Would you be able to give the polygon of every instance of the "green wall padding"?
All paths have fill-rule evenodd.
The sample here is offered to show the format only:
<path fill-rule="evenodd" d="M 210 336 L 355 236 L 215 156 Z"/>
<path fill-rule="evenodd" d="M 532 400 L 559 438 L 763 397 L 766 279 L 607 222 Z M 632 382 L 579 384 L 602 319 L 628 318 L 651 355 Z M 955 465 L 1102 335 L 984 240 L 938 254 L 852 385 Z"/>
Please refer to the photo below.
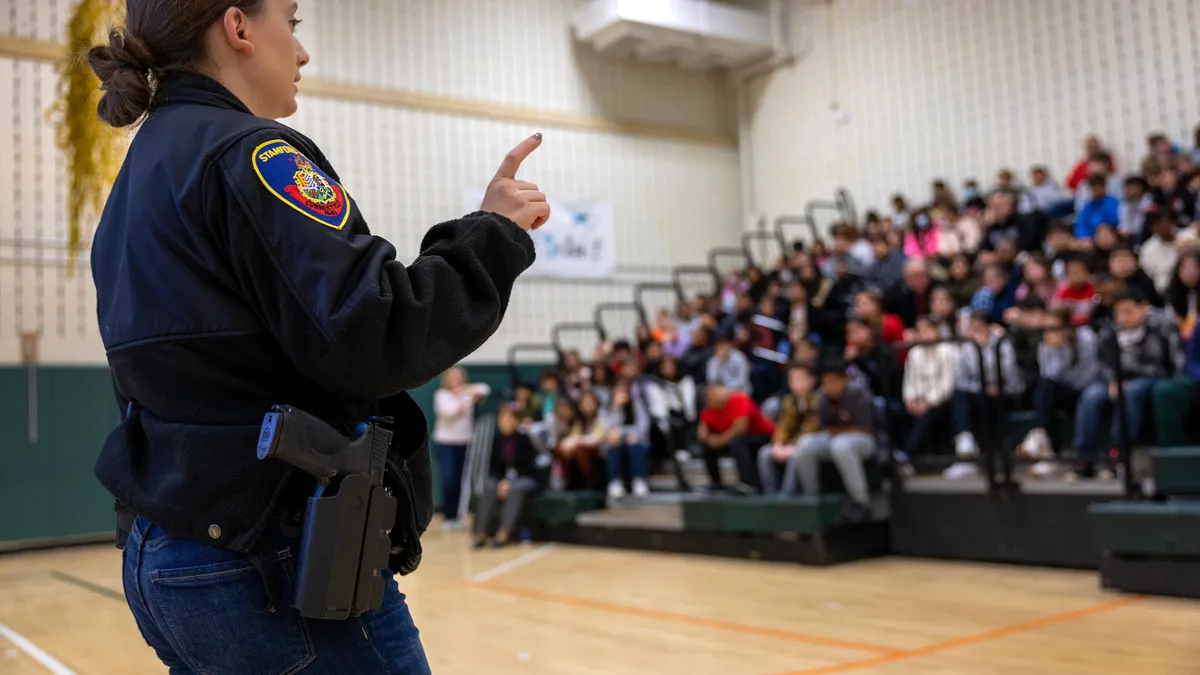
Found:
<path fill-rule="evenodd" d="M 0 472 L 0 512 L 9 516 L 0 520 L 0 542 L 112 532 L 115 523 L 111 497 L 94 477 L 93 466 L 105 439 L 120 420 L 108 369 L 102 366 L 41 366 L 36 369 L 37 421 L 34 441 L 29 432 L 30 370 L 22 366 L 0 366 Z M 494 394 L 478 407 L 478 414 L 493 413 L 512 387 L 508 366 L 498 364 L 479 364 L 466 367 L 471 381 L 488 383 Z M 433 426 L 432 401 L 440 380 L 435 380 L 411 392 Z M 533 382 L 546 365 L 522 365 L 521 377 Z M 440 503 L 441 488 L 435 461 L 435 498 Z"/>

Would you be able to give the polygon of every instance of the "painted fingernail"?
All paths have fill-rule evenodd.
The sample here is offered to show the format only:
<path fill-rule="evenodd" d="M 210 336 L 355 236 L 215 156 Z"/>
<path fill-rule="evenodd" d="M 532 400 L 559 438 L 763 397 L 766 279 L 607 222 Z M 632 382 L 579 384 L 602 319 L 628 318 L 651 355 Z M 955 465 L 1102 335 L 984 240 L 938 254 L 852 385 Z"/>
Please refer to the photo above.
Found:
<path fill-rule="evenodd" d="M 542 133 L 538 132 L 533 135 L 533 138 L 540 140 L 542 139 Z"/>

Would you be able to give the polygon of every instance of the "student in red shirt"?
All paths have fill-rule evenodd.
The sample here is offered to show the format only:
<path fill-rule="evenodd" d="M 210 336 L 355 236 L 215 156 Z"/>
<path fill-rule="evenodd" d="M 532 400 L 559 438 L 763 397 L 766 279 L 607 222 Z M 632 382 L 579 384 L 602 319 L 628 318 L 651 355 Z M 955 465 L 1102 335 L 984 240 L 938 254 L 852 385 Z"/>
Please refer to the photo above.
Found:
<path fill-rule="evenodd" d="M 1065 308 L 1070 310 L 1072 323 L 1077 326 L 1086 325 L 1090 322 L 1095 305 L 1096 290 L 1091 280 L 1091 275 L 1087 260 L 1084 256 L 1077 255 L 1068 259 L 1066 265 L 1066 278 L 1064 282 L 1056 291 L 1050 305 L 1050 309 Z"/>
<path fill-rule="evenodd" d="M 743 392 L 731 392 L 721 384 L 710 384 L 706 389 L 706 406 L 700 415 L 698 438 L 703 448 L 703 454 L 713 491 L 724 490 L 718 461 L 721 454 L 728 451 L 734 458 L 738 468 L 739 484 L 733 490 L 742 494 L 761 491 L 761 482 L 758 473 L 756 459 L 759 448 L 768 444 L 775 430 L 773 425 L 762 413 L 759 407 Z"/>

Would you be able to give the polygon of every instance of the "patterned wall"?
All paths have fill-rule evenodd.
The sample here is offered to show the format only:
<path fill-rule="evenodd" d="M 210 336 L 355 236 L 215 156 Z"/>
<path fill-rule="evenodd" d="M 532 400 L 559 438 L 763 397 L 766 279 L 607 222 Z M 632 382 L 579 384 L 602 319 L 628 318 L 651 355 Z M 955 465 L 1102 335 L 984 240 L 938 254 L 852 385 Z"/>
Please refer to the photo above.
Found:
<path fill-rule="evenodd" d="M 831 3 L 810 4 L 794 18 L 798 41 L 810 47 L 799 65 L 758 82 L 754 126 L 756 186 L 760 207 L 768 213 L 794 212 L 813 196 L 824 198 L 837 185 L 849 186 L 863 206 L 886 206 L 889 195 L 898 190 L 927 201 L 932 177 L 944 177 L 958 187 L 969 176 L 991 186 L 997 169 L 1007 165 L 1026 181 L 1031 164 L 1046 163 L 1060 182 L 1080 153 L 1083 135 L 1097 131 L 1114 151 L 1122 169 L 1141 162 L 1148 132 L 1161 129 L 1190 148 L 1200 111 L 1200 5 L 1194 0 L 835 0 Z M 829 108 L 836 100 L 850 116 L 847 124 L 837 125 Z"/>
<path fill-rule="evenodd" d="M 661 280 L 670 265 L 701 262 L 709 247 L 734 243 L 739 229 L 736 149 L 707 144 L 531 125 L 303 96 L 299 113 L 287 122 L 318 141 L 367 215 L 371 228 L 397 245 L 402 260 L 411 260 L 427 227 L 461 214 L 464 190 L 485 185 L 508 148 L 535 130 L 545 132 L 546 141 L 521 174 L 560 198 L 606 198 L 614 203 L 618 275 L 605 283 L 521 280 L 507 319 L 498 334 L 473 357 L 477 361 L 501 361 L 510 342 L 546 341 L 554 322 L 589 318 L 596 302 L 630 300 L 633 282 Z M 302 2 L 300 35 L 313 57 L 306 76 L 467 100 L 493 102 L 567 114 L 672 125 L 722 134 L 731 130 L 725 85 L 719 77 L 602 59 L 573 43 L 568 27 L 575 3 L 561 0 L 308 0 Z M 0 139 L 12 139 L 13 152 L 0 152 L 0 363 L 17 361 L 19 331 L 41 329 L 44 362 L 101 362 L 104 356 L 94 326 L 94 293 L 87 268 L 70 278 L 64 273 L 62 243 L 65 239 L 62 166 L 45 113 L 55 94 L 52 65 L 0 57 L 0 111 Z M 58 41 L 71 0 L 0 0 L 0 35 Z"/>

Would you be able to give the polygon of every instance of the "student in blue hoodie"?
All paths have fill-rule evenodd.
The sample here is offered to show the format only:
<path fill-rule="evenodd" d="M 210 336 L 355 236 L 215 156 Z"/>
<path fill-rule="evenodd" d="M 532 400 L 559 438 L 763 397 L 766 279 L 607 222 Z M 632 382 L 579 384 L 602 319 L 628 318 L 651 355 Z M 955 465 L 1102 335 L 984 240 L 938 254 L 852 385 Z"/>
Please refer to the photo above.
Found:
<path fill-rule="evenodd" d="M 1157 444 L 1164 447 L 1191 445 L 1200 445 L 1200 427 L 1193 422 L 1200 414 L 1200 330 L 1194 328 L 1187 344 L 1183 371 L 1179 376 L 1156 382 L 1153 393 L 1153 404 Z"/>
<path fill-rule="evenodd" d="M 1096 230 L 1101 224 L 1107 224 L 1116 229 L 1120 223 L 1120 201 L 1115 197 L 1108 194 L 1107 181 L 1103 176 L 1093 176 L 1088 180 L 1092 198 L 1082 208 L 1076 219 L 1075 228 L 1075 239 L 1089 239 L 1093 237 Z"/>

